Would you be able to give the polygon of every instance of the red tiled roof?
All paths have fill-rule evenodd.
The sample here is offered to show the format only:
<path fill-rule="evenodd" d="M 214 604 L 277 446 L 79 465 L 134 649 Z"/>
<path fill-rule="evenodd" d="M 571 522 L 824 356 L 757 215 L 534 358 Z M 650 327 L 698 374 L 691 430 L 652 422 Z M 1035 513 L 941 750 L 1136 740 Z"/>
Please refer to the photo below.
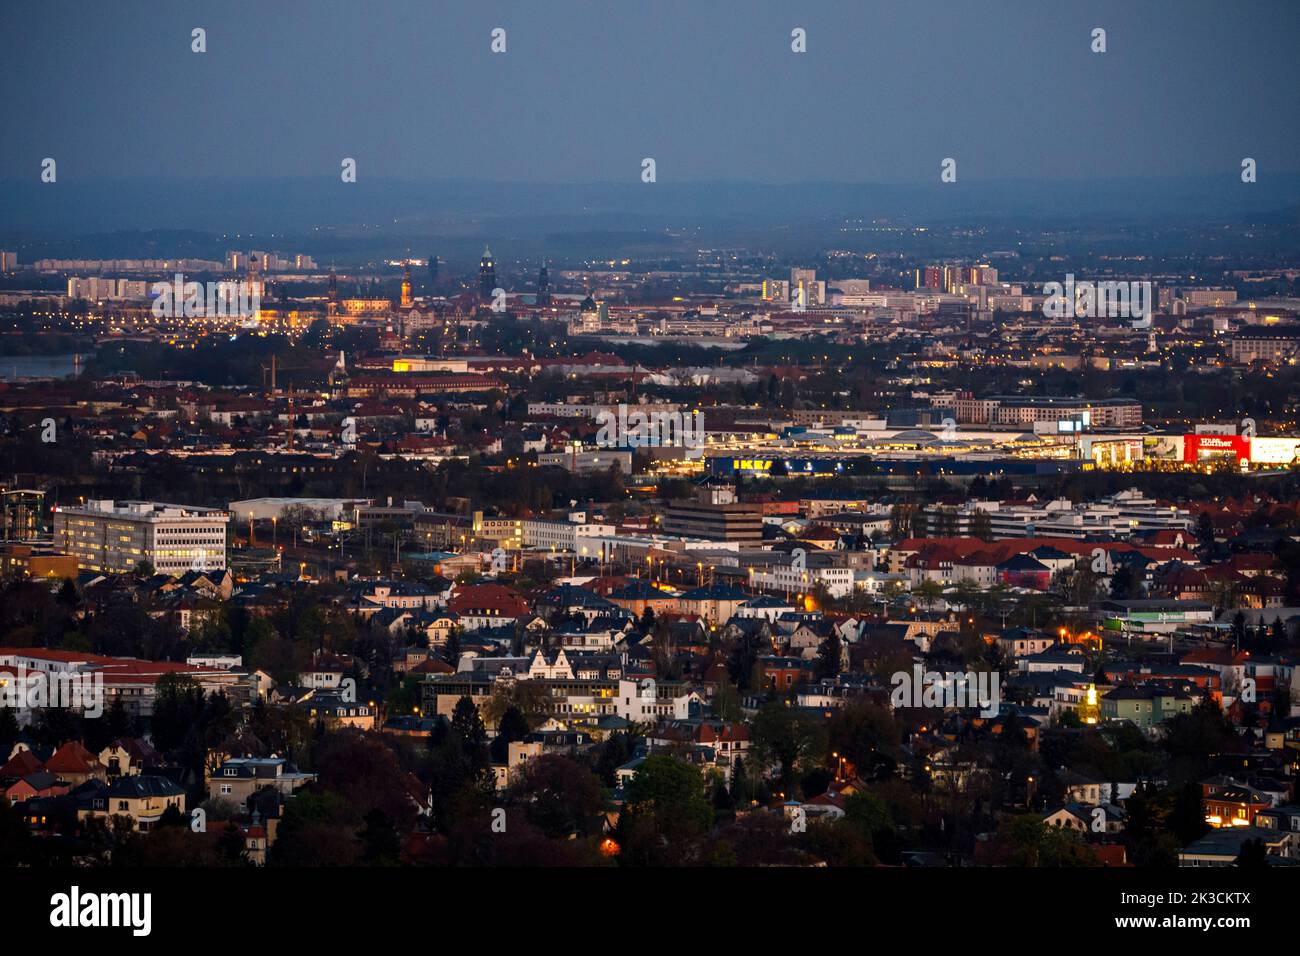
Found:
<path fill-rule="evenodd" d="M 11 656 L 48 661 L 53 663 L 85 665 L 91 672 L 99 671 L 107 684 L 154 684 L 164 674 L 186 674 L 196 676 L 224 674 L 222 669 L 167 661 L 151 661 L 133 658 L 112 657 L 90 653 L 69 651 L 60 649 L 0 647 L 0 658 Z"/>
<path fill-rule="evenodd" d="M 8 760 L 0 769 L 0 778 L 6 778 L 15 777 L 20 778 L 39 771 L 43 768 L 40 760 L 29 750 L 21 750 Z"/>
<path fill-rule="evenodd" d="M 469 611 L 489 609 L 496 612 L 496 616 L 513 617 L 524 617 L 531 613 L 530 608 L 520 595 L 512 589 L 498 584 L 479 584 L 457 588 L 448 604 L 448 610 L 461 615 Z"/>
<path fill-rule="evenodd" d="M 45 764 L 45 770 L 52 773 L 90 773 L 102 768 L 97 757 L 88 750 L 78 741 L 71 741 L 61 746 Z"/>

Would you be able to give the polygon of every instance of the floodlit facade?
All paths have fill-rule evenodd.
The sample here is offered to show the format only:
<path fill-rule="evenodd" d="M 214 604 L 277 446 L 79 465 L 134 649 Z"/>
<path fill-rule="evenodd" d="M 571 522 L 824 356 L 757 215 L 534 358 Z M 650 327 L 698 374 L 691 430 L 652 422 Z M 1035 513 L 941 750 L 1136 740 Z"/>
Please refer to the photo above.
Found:
<path fill-rule="evenodd" d="M 54 540 L 63 551 L 76 556 L 82 569 L 104 573 L 130 572 L 142 561 L 148 561 L 157 572 L 178 575 L 190 570 L 217 571 L 226 569 L 226 548 L 229 513 L 223 510 L 143 501 L 92 500 L 80 507 L 60 507 L 54 511 Z"/>

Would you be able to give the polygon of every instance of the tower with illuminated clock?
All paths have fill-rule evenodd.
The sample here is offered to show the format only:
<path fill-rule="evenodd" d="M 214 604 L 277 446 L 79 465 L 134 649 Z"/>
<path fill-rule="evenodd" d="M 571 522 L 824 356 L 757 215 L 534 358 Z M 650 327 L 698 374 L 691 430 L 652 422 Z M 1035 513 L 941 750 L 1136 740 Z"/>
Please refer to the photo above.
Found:
<path fill-rule="evenodd" d="M 481 301 L 488 302 L 492 300 L 494 291 L 497 287 L 497 281 L 494 260 L 489 248 L 485 246 L 485 250 L 480 262 L 479 275 L 479 297 Z"/>

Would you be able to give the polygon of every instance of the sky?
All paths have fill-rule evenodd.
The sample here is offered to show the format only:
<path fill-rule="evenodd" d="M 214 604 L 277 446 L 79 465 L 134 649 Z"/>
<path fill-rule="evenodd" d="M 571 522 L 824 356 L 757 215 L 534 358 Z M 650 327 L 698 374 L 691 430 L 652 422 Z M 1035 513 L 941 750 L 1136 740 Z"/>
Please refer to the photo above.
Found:
<path fill-rule="evenodd" d="M 786 0 L 553 0 L 512 3 L 438 0 L 47 0 L 6 4 L 0 46 L 2 69 L 0 180 L 38 177 L 43 157 L 56 157 L 61 179 L 337 177 L 343 156 L 357 159 L 358 175 L 423 181 L 464 178 L 526 182 L 638 181 L 644 156 L 656 159 L 658 181 L 857 182 L 914 183 L 937 179 L 942 158 L 956 158 L 958 178 L 1047 180 L 1235 174 L 1242 157 L 1254 157 L 1265 174 L 1300 170 L 1300 2 L 1259 0 L 1080 2 L 1076 0 L 923 0 L 822 2 Z M 191 28 L 207 31 L 207 53 L 191 52 Z M 807 53 L 792 53 L 790 30 L 807 30 Z M 1090 51 L 1092 28 L 1106 29 L 1107 52 Z M 506 53 L 492 54 L 490 32 L 506 29 Z"/>
<path fill-rule="evenodd" d="M 931 191 L 945 158 L 954 158 L 957 184 L 1070 183 L 1085 196 L 1090 183 L 1204 181 L 1230 191 L 1239 184 L 1242 158 L 1256 159 L 1260 188 L 1228 198 L 1300 197 L 1300 3 L 1295 0 L 681 0 L 75 0 L 7 1 L 0 9 L 0 233 L 39 224 L 93 227 L 171 225 L 200 228 L 274 224 L 279 196 L 293 224 L 363 220 L 369 207 L 386 222 L 402 212 L 404 184 L 607 184 L 628 188 L 628 203 L 666 202 L 670 188 L 720 182 L 758 184 L 770 192 L 735 193 L 733 208 L 772 202 L 770 189 L 786 184 L 870 184 Z M 663 194 L 635 192 L 648 156 Z M 357 184 L 338 192 L 343 158 L 356 160 Z M 57 190 L 40 181 L 42 160 L 57 161 Z M 793 29 L 806 30 L 806 53 L 791 51 Z M 195 27 L 206 30 L 206 53 L 191 51 Z M 495 28 L 505 29 L 506 52 L 490 50 Z M 1106 52 L 1091 51 L 1097 27 L 1106 30 Z M 453 186 L 430 205 L 472 193 Z M 678 202 L 690 209 L 701 194 L 685 192 Z M 571 204 L 568 193 L 551 192 L 553 205 Z M 949 189 L 945 202 L 979 196 Z"/>

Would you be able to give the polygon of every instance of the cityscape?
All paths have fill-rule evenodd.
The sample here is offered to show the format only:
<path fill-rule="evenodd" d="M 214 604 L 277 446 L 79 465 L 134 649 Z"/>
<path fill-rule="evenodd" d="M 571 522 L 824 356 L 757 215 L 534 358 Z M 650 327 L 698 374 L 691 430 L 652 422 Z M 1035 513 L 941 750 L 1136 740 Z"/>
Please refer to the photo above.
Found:
<path fill-rule="evenodd" d="M 1300 862 L 1300 199 L 1294 81 L 1222 124 L 1207 104 L 1184 167 L 1160 181 L 1149 129 L 1111 151 L 1121 120 L 1059 149 L 1099 146 L 1095 182 L 1087 162 L 1059 177 L 992 169 L 1021 107 L 990 101 L 977 134 L 963 120 L 913 174 L 844 176 L 823 151 L 860 146 L 826 119 L 842 102 L 810 106 L 800 148 L 720 174 L 730 119 L 704 134 L 699 106 L 667 104 L 611 170 L 600 118 L 564 116 L 575 175 L 549 174 L 545 136 L 525 114 L 573 89 L 537 29 L 590 23 L 582 3 L 547 12 L 447 13 L 465 52 L 446 54 L 483 92 L 482 132 L 431 133 L 348 66 L 364 93 L 338 96 L 334 137 L 303 131 L 298 153 L 276 144 L 317 111 L 248 114 L 267 182 L 213 176 L 206 139 L 80 154 L 12 101 L 0 119 L 31 126 L 3 151 L 0 230 L 0 864 L 55 875 L 50 926 L 119 926 L 57 871 L 114 872 L 476 867 L 840 869 L 968 871 L 979 868 L 1219 874 L 1218 890 L 1266 885 Z M 1004 3 L 997 35 L 1019 16 L 1071 46 L 1053 88 L 1109 68 L 1123 76 L 1095 81 L 1102 102 L 1128 102 L 1133 47 L 1173 30 L 1192 49 L 1219 29 L 1215 3 L 1127 14 L 1119 4 L 1052 16 Z M 772 137 L 799 96 L 841 68 L 803 64 L 830 55 L 843 5 L 759 4 L 733 44 L 772 32 L 754 69 L 780 70 L 796 92 L 772 104 Z M 239 3 L 219 14 L 150 8 L 155 31 L 171 34 L 159 104 L 187 95 L 207 112 L 236 27 L 255 14 Z M 1258 3 L 1223 43 L 1295 46 L 1300 20 L 1287 4 Z M 328 49 L 356 12 L 295 3 L 267 14 L 270 33 L 299 20 Z M 1229 893 L 1157 926 L 1249 928 L 1253 911 Z M 72 4 L 30 16 L 35 38 L 104 15 Z M 1205 90 L 1189 81 L 1146 102 L 1178 125 Z M 432 160 L 446 137 L 445 178 L 411 184 L 402 143 Z M 1156 904 L 1108 890 L 1097 904 L 1111 926 Z M 368 98 L 413 131 L 366 143 Z M 663 41 L 647 14 L 608 14 L 658 57 Z M 402 29 L 381 8 L 351 26 L 369 40 Z M 988 96 L 1034 79 L 993 63 Z M 722 26 L 747 12 L 663 10 Z M 921 122 L 896 130 L 924 153 L 932 133 Z M 487 128 L 496 109 L 519 126 L 511 140 Z M 619 74 L 586 106 L 629 95 Z"/>

